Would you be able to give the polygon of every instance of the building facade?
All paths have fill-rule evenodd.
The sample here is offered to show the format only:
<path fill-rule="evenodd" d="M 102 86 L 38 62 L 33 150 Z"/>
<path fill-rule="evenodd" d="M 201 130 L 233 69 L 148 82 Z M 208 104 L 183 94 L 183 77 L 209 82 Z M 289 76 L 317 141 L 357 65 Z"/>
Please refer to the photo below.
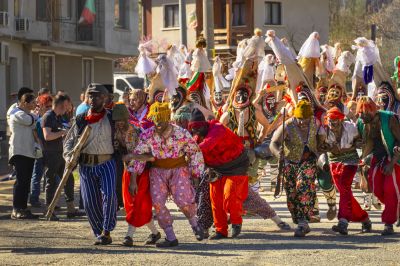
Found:
<path fill-rule="evenodd" d="M 65 90 L 72 98 L 74 103 L 78 103 L 81 89 L 91 82 L 95 82 L 113 84 L 113 78 L 114 58 L 136 55 L 139 38 L 138 0 L 94 0 L 95 12 L 95 19 L 92 25 L 84 25 L 78 22 L 87 0 L 0 0 L 0 49 L 1 53 L 0 68 L 0 120 L 4 121 L 7 108 L 14 100 L 9 96 L 23 86 L 27 86 L 37 90 L 41 88 L 48 88 L 52 91 Z M 4 131 L 4 123 L 0 130 Z"/>
<path fill-rule="evenodd" d="M 286 37 L 291 43 L 294 49 L 298 50 L 311 32 L 316 31 L 320 32 L 321 44 L 328 42 L 329 26 L 329 0 L 276 0 L 272 1 L 256 0 L 213 0 L 214 10 L 214 28 L 215 50 L 229 50 L 234 51 L 238 41 L 251 36 L 255 28 L 260 28 L 265 32 L 270 29 L 274 29 L 279 37 Z M 150 36 L 155 40 L 161 42 L 165 40 L 171 43 L 180 44 L 179 6 L 177 0 L 142 0 L 143 10 L 143 31 L 144 35 Z M 203 15 L 202 0 L 186 0 L 186 4 L 187 24 L 190 25 L 190 18 L 195 13 L 197 20 L 197 28 L 187 27 L 188 46 L 193 47 L 196 39 L 202 32 Z"/>

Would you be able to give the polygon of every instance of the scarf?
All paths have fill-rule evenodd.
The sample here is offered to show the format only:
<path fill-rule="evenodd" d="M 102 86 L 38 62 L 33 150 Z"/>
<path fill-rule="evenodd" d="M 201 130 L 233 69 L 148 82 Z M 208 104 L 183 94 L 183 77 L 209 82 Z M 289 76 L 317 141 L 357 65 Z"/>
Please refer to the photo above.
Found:
<path fill-rule="evenodd" d="M 93 124 L 98 122 L 103 118 L 106 113 L 106 109 L 103 109 L 102 111 L 98 113 L 93 111 L 89 110 L 85 118 L 85 119 L 88 123 L 89 124 Z"/>

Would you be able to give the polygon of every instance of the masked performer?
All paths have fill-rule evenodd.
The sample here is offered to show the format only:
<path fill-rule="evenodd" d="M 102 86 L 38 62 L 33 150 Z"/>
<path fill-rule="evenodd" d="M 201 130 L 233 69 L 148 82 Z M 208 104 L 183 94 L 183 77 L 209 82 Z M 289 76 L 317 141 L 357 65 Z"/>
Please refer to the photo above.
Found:
<path fill-rule="evenodd" d="M 216 233 L 209 238 L 212 239 L 219 239 L 228 237 L 228 229 L 227 214 L 229 214 L 232 225 L 232 238 L 236 237 L 240 234 L 242 225 L 243 203 L 247 196 L 248 188 L 248 178 L 246 174 L 249 164 L 249 159 L 240 138 L 227 128 L 215 121 L 207 122 L 200 110 L 194 108 L 189 125 L 189 129 L 197 141 L 203 154 L 209 177 L 212 181 L 210 184 L 210 195 Z"/>
<path fill-rule="evenodd" d="M 129 189 L 131 176 L 130 172 L 125 169 L 123 177 L 123 187 L 124 205 L 126 212 L 126 220 L 128 224 L 128 229 L 122 245 L 129 246 L 133 246 L 133 235 L 138 227 L 145 225 L 148 227 L 151 233 L 145 242 L 146 245 L 155 244 L 161 237 L 161 235 L 155 227 L 152 217 L 152 203 L 150 191 L 149 170 L 149 164 L 147 164 L 142 174 L 136 177 L 137 188 L 137 192 L 134 196 L 129 193 Z M 131 154 L 136 146 L 138 141 L 139 135 L 146 130 L 154 125 L 152 121 L 147 118 L 149 110 L 149 105 L 146 101 L 146 94 L 143 89 L 132 89 L 129 97 L 128 120 L 128 124 L 121 123 L 123 127 L 121 131 L 121 135 L 124 136 L 126 144 L 125 147 L 126 153 Z M 132 166 L 133 162 L 130 162 L 128 166 Z M 125 155 L 125 160 L 129 159 Z"/>
<path fill-rule="evenodd" d="M 393 113 L 385 111 L 379 110 L 375 103 L 368 97 L 362 97 L 359 101 L 357 107 L 357 112 L 360 118 L 357 124 L 360 134 L 363 138 L 364 143 L 363 147 L 362 158 L 365 158 L 372 153 L 372 160 L 370 164 L 370 169 L 368 175 L 368 182 L 372 188 L 372 191 L 385 206 L 382 216 L 382 221 L 385 225 L 381 235 L 390 235 L 394 233 L 393 226 L 399 216 L 400 196 L 398 188 L 400 185 L 400 179 L 399 150 L 398 146 L 400 142 L 400 127 L 398 119 Z"/>
<path fill-rule="evenodd" d="M 316 163 L 317 153 L 317 126 L 313 117 L 313 111 L 309 102 L 302 99 L 297 105 L 293 113 L 293 117 L 288 120 L 284 129 L 281 125 L 274 134 L 271 141 L 270 148 L 272 153 L 278 158 L 285 158 L 285 166 L 283 171 L 283 175 L 285 180 L 285 189 L 287 196 L 287 204 L 294 223 L 298 224 L 294 236 L 297 237 L 303 237 L 310 232 L 310 228 L 308 224 L 315 204 L 316 192 L 315 182 L 317 171 Z M 281 155 L 280 148 L 283 144 L 285 153 Z"/>
<path fill-rule="evenodd" d="M 229 82 L 222 76 L 222 64 L 221 59 L 217 56 L 216 58 L 215 56 L 212 72 L 213 70 L 213 84 L 211 87 L 211 106 L 214 113 L 217 119 L 219 119 L 223 112 L 222 109 L 223 105 L 224 107 L 225 102 L 223 98 L 223 92 L 224 88 L 229 88 L 230 86 Z"/>
<path fill-rule="evenodd" d="M 144 87 L 148 87 L 150 81 L 149 80 L 149 74 L 153 73 L 158 65 L 148 56 L 151 54 L 151 41 L 147 41 L 147 42 L 140 44 L 138 48 L 139 52 L 140 52 L 137 64 L 135 67 L 135 71 L 138 75 L 139 77 L 144 78 Z"/>
<path fill-rule="evenodd" d="M 172 224 L 173 220 L 171 215 L 166 205 L 167 197 L 171 195 L 175 203 L 188 219 L 191 226 L 196 237 L 199 241 L 203 239 L 203 230 L 199 227 L 196 215 L 196 209 L 194 188 L 191 183 L 191 179 L 198 179 L 204 170 L 204 160 L 201 152 L 198 146 L 187 131 L 178 126 L 171 124 L 170 119 L 171 114 L 168 103 L 154 103 L 150 108 L 148 118 L 154 122 L 155 126 L 142 133 L 138 144 L 134 152 L 136 154 L 151 154 L 155 159 L 150 169 L 150 190 L 153 204 L 159 225 L 164 231 L 166 235 L 165 242 L 157 243 L 157 247 L 172 247 L 178 245 L 178 241 L 175 235 Z M 130 189 L 130 193 L 134 194 L 137 189 L 136 180 L 136 176 L 140 175 L 145 169 L 145 162 L 135 161 L 134 166 L 127 169 L 131 172 Z"/>
<path fill-rule="evenodd" d="M 389 111 L 394 113 L 398 115 L 400 115 L 400 98 L 398 94 L 394 90 L 392 86 L 389 82 L 383 82 L 380 86 L 377 91 L 377 97 L 376 101 L 378 106 L 381 110 Z"/>
<path fill-rule="evenodd" d="M 354 197 L 351 188 L 353 180 L 358 168 L 359 158 L 356 149 L 356 142 L 359 137 L 358 131 L 356 125 L 352 122 L 348 121 L 344 121 L 345 116 L 338 107 L 334 107 L 327 111 L 327 125 L 326 130 L 319 131 L 319 137 L 320 147 L 328 152 L 330 171 L 336 186 L 340 194 L 339 209 L 338 217 L 339 223 L 331 228 L 333 231 L 338 232 L 343 235 L 347 235 L 348 231 L 347 227 L 349 222 L 362 222 L 362 233 L 371 232 L 371 221 L 369 220 L 367 212 L 363 210 L 358 202 Z"/>

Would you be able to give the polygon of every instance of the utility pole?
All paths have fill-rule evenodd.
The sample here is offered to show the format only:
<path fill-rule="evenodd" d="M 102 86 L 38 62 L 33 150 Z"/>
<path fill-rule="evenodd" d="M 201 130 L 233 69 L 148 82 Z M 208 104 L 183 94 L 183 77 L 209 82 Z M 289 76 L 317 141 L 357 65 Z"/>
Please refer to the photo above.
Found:
<path fill-rule="evenodd" d="M 187 46 L 187 34 L 186 15 L 186 0 L 179 0 L 179 14 L 180 34 L 181 44 Z"/>
<path fill-rule="evenodd" d="M 214 13 L 213 0 L 203 0 L 203 26 L 204 38 L 206 39 L 207 43 L 207 53 L 210 60 L 212 60 L 214 52 Z"/>

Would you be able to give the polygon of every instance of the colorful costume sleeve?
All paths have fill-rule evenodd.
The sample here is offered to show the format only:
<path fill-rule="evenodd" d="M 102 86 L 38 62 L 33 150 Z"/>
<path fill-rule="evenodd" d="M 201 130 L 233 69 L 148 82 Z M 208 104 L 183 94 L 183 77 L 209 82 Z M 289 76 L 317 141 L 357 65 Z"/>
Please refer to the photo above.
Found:
<path fill-rule="evenodd" d="M 151 151 L 151 147 L 149 143 L 149 141 L 151 138 L 151 131 L 149 130 L 144 132 L 140 135 L 140 139 L 138 144 L 134 150 L 135 155 L 136 154 L 141 154 L 150 153 Z M 146 164 L 145 162 L 135 161 L 134 160 L 133 166 L 128 169 L 129 172 L 133 172 L 137 174 L 138 175 L 142 174 Z"/>
<path fill-rule="evenodd" d="M 186 139 L 187 143 L 188 144 L 184 146 L 184 151 L 189 160 L 189 166 L 192 172 L 192 177 L 195 178 L 200 178 L 200 176 L 204 171 L 204 159 L 201 151 L 199 147 L 193 139 L 189 132 L 185 130 L 185 134 L 184 139 Z"/>

